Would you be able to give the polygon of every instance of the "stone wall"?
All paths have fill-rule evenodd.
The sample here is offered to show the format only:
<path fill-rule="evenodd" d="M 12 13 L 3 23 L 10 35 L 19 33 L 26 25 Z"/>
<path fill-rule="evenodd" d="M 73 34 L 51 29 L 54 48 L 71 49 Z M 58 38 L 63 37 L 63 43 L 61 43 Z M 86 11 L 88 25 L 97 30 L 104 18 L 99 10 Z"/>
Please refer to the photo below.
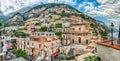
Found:
<path fill-rule="evenodd" d="M 115 49 L 113 48 L 100 45 L 97 45 L 97 54 L 101 59 L 101 61 L 120 61 L 120 50 Z"/>

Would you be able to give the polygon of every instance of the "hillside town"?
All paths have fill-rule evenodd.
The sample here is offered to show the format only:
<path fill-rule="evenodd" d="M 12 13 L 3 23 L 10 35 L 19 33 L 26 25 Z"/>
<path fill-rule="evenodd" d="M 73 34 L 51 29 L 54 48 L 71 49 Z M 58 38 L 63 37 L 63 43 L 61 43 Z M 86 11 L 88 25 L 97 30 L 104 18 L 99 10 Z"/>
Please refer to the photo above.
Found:
<path fill-rule="evenodd" d="M 109 31 L 106 28 L 96 21 L 88 16 L 77 12 L 77 11 L 63 5 L 64 6 L 60 6 L 59 10 L 57 6 L 51 8 L 47 10 L 45 9 L 47 8 L 43 7 L 39 9 L 34 9 L 24 14 L 25 16 L 26 21 L 25 22 L 21 15 L 18 13 L 8 20 L 8 23 L 1 23 L 0 26 L 0 61 L 90 61 L 93 59 L 96 59 L 92 61 L 115 61 L 113 60 L 119 61 L 119 57 L 120 49 L 119 45 L 120 41 L 119 42 L 120 34 L 120 29 L 119 31 L 119 35 L 118 39 L 115 39 L 113 33 L 114 24 L 112 22 L 111 26 L 111 30 Z M 108 38 L 108 32 L 112 32 L 111 33 L 111 39 Z M 39 13 L 43 12 L 44 11 L 43 15 Z M 114 56 L 117 55 L 118 57 Z M 112 58 L 114 59 L 109 59 Z M 109 53 L 108 51 L 109 49 Z"/>

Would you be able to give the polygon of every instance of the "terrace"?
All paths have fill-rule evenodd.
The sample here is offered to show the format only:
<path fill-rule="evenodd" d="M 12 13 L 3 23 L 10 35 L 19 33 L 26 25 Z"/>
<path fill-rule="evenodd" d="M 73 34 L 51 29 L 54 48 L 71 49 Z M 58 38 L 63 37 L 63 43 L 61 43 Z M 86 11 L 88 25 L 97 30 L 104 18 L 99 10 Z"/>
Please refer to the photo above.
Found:
<path fill-rule="evenodd" d="M 120 45 L 117 43 L 118 39 L 113 39 L 113 41 L 111 40 L 100 41 L 100 42 L 97 42 L 97 54 L 101 58 L 101 61 L 114 61 L 115 60 L 115 61 L 119 61 L 119 57 L 120 57 L 119 53 L 120 54 Z M 112 43 L 113 42 L 113 43 Z"/>
<path fill-rule="evenodd" d="M 113 41 L 113 45 L 111 44 L 112 40 L 108 40 L 97 42 L 97 44 L 107 47 L 115 49 L 120 50 L 120 45 L 117 44 L 117 39 L 114 39 Z"/>

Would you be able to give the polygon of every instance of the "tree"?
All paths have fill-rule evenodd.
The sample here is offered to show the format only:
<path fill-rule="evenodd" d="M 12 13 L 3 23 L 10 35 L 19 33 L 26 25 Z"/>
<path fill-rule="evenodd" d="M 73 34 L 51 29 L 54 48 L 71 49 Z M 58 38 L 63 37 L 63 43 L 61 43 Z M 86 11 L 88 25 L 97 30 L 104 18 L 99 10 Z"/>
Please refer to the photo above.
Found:
<path fill-rule="evenodd" d="M 89 56 L 84 58 L 85 60 L 83 61 L 101 61 L 100 57 L 96 56 Z"/>
<path fill-rule="evenodd" d="M 62 24 L 61 23 L 57 23 L 56 25 L 55 23 L 55 28 L 62 28 Z"/>
<path fill-rule="evenodd" d="M 0 26 L 1 28 L 2 24 L 0 21 Z"/>
<path fill-rule="evenodd" d="M 56 32 L 55 35 L 57 35 L 60 39 L 62 36 L 62 32 Z"/>
<path fill-rule="evenodd" d="M 41 22 L 37 22 L 37 23 L 34 24 L 38 26 L 41 25 Z"/>
<path fill-rule="evenodd" d="M 15 51 L 15 54 L 19 57 L 27 58 L 27 52 L 26 52 L 21 49 L 19 49 Z"/>
<path fill-rule="evenodd" d="M 44 32 L 48 30 L 48 27 L 44 26 L 42 26 L 39 31 Z"/>
<path fill-rule="evenodd" d="M 21 28 L 18 30 L 27 30 L 27 28 Z"/>
<path fill-rule="evenodd" d="M 11 43 L 16 43 L 16 39 L 11 39 Z"/>
<path fill-rule="evenodd" d="M 19 31 L 15 31 L 14 35 L 17 37 L 23 37 L 24 38 L 29 36 L 29 34 Z"/>
<path fill-rule="evenodd" d="M 61 56 L 60 55 L 59 60 L 71 60 L 75 59 L 75 56 L 71 55 L 72 56 Z"/>
<path fill-rule="evenodd" d="M 1 37 L 1 32 L 3 31 L 0 31 L 0 35 Z"/>
<path fill-rule="evenodd" d="M 107 39 L 108 32 L 106 30 L 102 31 L 104 30 L 100 30 L 100 32 L 98 33 L 100 33 L 102 38 L 105 39 Z"/>

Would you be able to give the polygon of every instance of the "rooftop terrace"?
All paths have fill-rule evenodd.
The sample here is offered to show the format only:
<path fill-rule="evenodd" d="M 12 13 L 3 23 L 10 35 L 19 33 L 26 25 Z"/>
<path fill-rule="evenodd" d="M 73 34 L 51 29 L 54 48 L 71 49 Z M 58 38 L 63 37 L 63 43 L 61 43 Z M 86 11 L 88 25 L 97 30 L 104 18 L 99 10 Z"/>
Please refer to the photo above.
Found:
<path fill-rule="evenodd" d="M 113 41 L 113 45 L 111 44 L 112 40 L 108 40 L 102 41 L 97 42 L 97 44 L 108 47 L 113 48 L 119 50 L 120 50 L 120 45 L 117 44 L 117 40 L 119 39 L 114 39 Z"/>

